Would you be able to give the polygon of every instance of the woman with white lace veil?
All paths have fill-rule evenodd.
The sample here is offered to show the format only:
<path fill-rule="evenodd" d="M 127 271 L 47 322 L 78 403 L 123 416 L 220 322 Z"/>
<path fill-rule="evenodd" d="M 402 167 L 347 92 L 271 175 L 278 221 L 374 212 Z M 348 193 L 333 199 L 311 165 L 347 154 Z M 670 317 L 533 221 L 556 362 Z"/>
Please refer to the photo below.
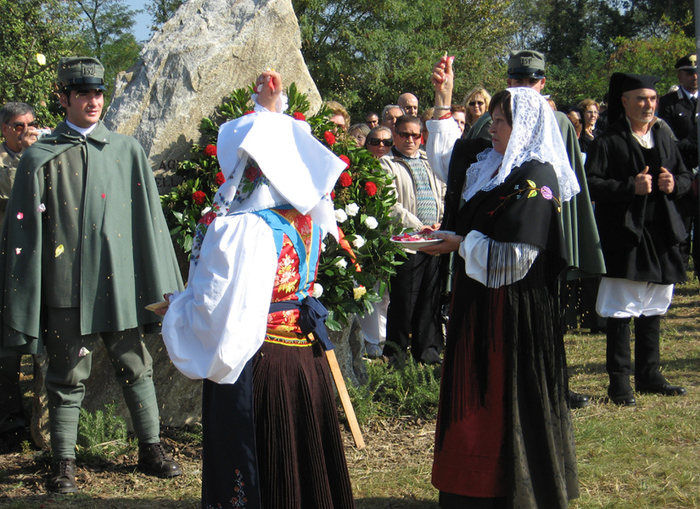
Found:
<path fill-rule="evenodd" d="M 433 255 L 459 251 L 444 361 L 432 479 L 434 486 L 440 490 L 440 506 L 445 509 L 496 508 L 563 508 L 579 494 L 573 432 L 567 400 L 568 392 L 559 292 L 567 259 L 560 222 L 561 202 L 570 199 L 579 189 L 551 108 L 538 92 L 525 87 L 500 91 L 491 101 L 493 148 L 480 153 L 476 162 L 468 168 L 462 197 L 465 202 L 456 217 L 455 234 L 436 233 L 444 241 L 423 250 Z"/>

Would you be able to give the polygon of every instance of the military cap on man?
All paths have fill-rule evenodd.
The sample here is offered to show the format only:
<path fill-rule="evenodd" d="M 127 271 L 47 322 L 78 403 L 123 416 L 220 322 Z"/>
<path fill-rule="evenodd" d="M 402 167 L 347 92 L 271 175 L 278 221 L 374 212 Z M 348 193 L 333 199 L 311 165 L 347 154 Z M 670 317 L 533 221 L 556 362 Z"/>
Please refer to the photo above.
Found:
<path fill-rule="evenodd" d="M 675 70 L 682 70 L 697 71 L 697 58 L 695 54 L 689 54 L 679 59 L 675 66 Z"/>
<path fill-rule="evenodd" d="M 100 61 L 95 58 L 89 57 L 65 57 L 60 59 L 58 66 L 58 82 L 61 88 L 69 90 L 105 90 L 104 81 L 104 68 Z"/>
<path fill-rule="evenodd" d="M 511 52 L 508 62 L 508 77 L 513 79 L 528 78 L 542 79 L 545 75 L 545 58 L 543 54 L 536 51 L 528 50 L 524 50 L 516 52 Z"/>

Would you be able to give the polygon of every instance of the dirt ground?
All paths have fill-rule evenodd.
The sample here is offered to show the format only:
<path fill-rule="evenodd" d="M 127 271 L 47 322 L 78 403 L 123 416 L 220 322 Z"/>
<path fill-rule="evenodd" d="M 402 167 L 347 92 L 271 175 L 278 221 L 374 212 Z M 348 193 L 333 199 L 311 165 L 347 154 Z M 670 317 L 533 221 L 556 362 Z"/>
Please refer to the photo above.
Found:
<path fill-rule="evenodd" d="M 156 479 L 136 471 L 137 447 L 131 447 L 129 452 L 109 459 L 99 458 L 78 461 L 77 481 L 81 490 L 78 496 L 58 496 L 47 493 L 45 484 L 50 468 L 50 458 L 46 452 L 29 449 L 28 443 L 16 444 L 9 452 L 7 443 L 0 455 L 0 507 L 17 508 L 143 508 L 147 507 L 168 508 L 199 508 L 201 463 L 200 458 L 201 448 L 191 430 L 164 428 L 162 435 L 163 443 L 183 468 L 184 476 L 167 480 Z M 367 446 L 362 450 L 355 449 L 350 432 L 343 428 L 347 459 L 353 484 L 367 484 L 368 479 L 390 475 L 395 462 L 412 462 L 418 465 L 428 465 L 432 456 L 435 421 L 407 418 L 377 422 L 363 428 L 363 437 Z M 397 501 L 403 496 L 396 493 Z"/>

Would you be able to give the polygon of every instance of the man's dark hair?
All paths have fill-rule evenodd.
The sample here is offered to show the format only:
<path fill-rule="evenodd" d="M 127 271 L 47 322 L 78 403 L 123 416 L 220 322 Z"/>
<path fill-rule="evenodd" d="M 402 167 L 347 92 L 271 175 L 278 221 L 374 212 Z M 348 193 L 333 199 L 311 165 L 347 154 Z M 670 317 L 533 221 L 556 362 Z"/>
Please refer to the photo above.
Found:
<path fill-rule="evenodd" d="M 410 115 L 403 115 L 397 119 L 395 123 L 394 128 L 396 132 L 404 125 L 410 123 L 418 125 L 421 129 L 421 121 L 418 117 Z"/>
<path fill-rule="evenodd" d="M 513 124 L 511 101 L 511 94 L 508 90 L 504 90 L 499 92 L 493 96 L 489 105 L 489 114 L 492 115 L 496 107 L 500 107 L 501 110 L 507 121 L 508 125 L 512 126 Z"/>
<path fill-rule="evenodd" d="M 8 124 L 12 118 L 30 113 L 35 117 L 35 112 L 33 108 L 29 104 L 21 102 L 9 102 L 3 106 L 0 110 L 0 124 Z"/>

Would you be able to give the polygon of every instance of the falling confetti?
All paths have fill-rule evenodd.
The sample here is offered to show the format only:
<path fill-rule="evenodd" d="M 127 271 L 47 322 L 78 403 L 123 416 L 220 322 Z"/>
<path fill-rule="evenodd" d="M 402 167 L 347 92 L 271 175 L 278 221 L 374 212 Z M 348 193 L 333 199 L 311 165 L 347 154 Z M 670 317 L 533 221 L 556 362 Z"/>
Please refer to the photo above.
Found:
<path fill-rule="evenodd" d="M 46 207 L 44 203 L 40 203 L 38 207 L 37 206 L 37 211 L 40 213 L 42 213 L 46 211 Z"/>
<path fill-rule="evenodd" d="M 104 193 L 102 193 L 101 197 L 104 199 L 106 196 L 106 194 Z"/>
<path fill-rule="evenodd" d="M 22 249 L 21 247 L 17 247 L 15 250 L 15 251 L 17 255 L 21 254 Z"/>
<path fill-rule="evenodd" d="M 55 257 L 59 257 L 64 251 L 64 247 L 63 244 L 59 244 L 61 245 L 58 245 L 55 251 Z"/>
<path fill-rule="evenodd" d="M 16 217 L 18 218 L 16 219 L 22 220 L 24 216 L 22 212 L 19 212 Z"/>
<path fill-rule="evenodd" d="M 84 357 L 91 353 L 86 347 L 81 347 L 80 351 L 79 352 L 79 357 Z"/>

